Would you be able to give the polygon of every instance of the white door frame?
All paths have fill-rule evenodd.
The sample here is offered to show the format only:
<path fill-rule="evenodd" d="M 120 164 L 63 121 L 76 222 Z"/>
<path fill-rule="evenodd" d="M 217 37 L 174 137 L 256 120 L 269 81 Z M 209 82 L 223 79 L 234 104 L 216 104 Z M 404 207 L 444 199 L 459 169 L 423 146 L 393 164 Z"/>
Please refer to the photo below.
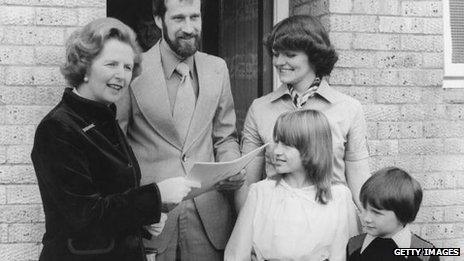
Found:
<path fill-rule="evenodd" d="M 290 7 L 290 5 L 289 0 L 274 0 L 273 3 L 274 8 L 273 13 L 273 23 L 274 25 L 278 23 L 280 21 L 288 17 L 289 17 Z M 280 82 L 277 74 L 275 70 L 275 68 L 273 68 L 273 90 L 275 90 L 280 86 Z"/>

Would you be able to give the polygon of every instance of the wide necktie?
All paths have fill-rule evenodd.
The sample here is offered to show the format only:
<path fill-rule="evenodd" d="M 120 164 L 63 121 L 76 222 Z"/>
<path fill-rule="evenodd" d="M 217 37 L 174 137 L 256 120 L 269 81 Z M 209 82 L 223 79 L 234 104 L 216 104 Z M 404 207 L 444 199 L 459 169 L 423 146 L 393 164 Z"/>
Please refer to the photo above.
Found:
<path fill-rule="evenodd" d="M 180 84 L 179 84 L 174 107 L 173 116 L 174 121 L 182 143 L 184 143 L 188 132 L 190 123 L 192 118 L 195 107 L 196 99 L 192 84 L 191 85 L 190 69 L 186 63 L 181 62 L 177 65 L 176 70 L 182 77 Z"/>

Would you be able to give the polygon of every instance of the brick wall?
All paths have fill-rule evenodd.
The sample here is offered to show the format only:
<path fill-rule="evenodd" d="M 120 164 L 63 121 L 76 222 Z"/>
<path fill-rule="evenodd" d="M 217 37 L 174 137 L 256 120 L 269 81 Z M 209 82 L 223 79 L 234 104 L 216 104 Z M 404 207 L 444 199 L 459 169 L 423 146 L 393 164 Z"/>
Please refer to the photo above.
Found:
<path fill-rule="evenodd" d="M 105 17 L 106 0 L 0 0 L 0 261 L 23 260 L 37 260 L 41 247 L 40 241 L 44 231 L 44 218 L 39 191 L 30 158 L 30 154 L 36 125 L 40 120 L 61 98 L 64 85 L 64 81 L 59 71 L 59 66 L 64 58 L 64 43 L 68 35 L 75 29 L 98 17 Z"/>
<path fill-rule="evenodd" d="M 355 97 L 363 103 L 369 129 L 368 141 L 371 158 L 370 163 L 372 172 L 386 165 L 395 165 L 406 169 L 419 180 L 425 191 L 422 208 L 413 227 L 414 231 L 438 246 L 449 247 L 464 247 L 464 89 L 446 90 L 442 89 L 443 64 L 442 3 L 438 0 L 292 0 L 291 4 L 291 13 L 296 14 L 312 14 L 320 17 L 330 34 L 331 39 L 338 50 L 340 58 L 330 80 L 331 84 L 340 90 Z M 464 260 L 460 258 L 444 260 Z"/>
<path fill-rule="evenodd" d="M 311 13 L 319 16 L 328 28 L 332 39 L 340 54 L 340 59 L 330 81 L 338 89 L 355 97 L 363 103 L 369 126 L 369 141 L 372 171 L 387 165 L 397 165 L 410 171 L 421 183 L 425 190 L 424 204 L 414 226 L 416 232 L 439 246 L 464 246 L 464 90 L 445 90 L 441 88 L 443 61 L 441 0 L 291 0 L 292 13 Z M 34 172 L 30 162 L 30 152 L 36 124 L 60 99 L 64 83 L 58 68 L 64 57 L 64 41 L 73 30 L 95 18 L 105 16 L 105 0 L 0 0 L 0 261 L 21 260 L 36 260 L 41 247 L 39 242 L 44 231 L 44 218 Z"/>

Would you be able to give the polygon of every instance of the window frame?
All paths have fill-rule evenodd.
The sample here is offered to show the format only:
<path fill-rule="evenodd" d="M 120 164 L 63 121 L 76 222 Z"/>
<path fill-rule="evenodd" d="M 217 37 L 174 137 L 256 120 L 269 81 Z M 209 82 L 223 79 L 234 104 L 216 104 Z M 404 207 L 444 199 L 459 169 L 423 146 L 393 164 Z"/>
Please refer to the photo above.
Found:
<path fill-rule="evenodd" d="M 464 88 L 464 63 L 452 63 L 452 43 L 451 32 L 450 17 L 449 0 L 443 0 L 443 24 L 444 30 L 443 34 L 444 40 L 444 69 L 443 84 L 443 88 Z"/>
<path fill-rule="evenodd" d="M 273 23 L 274 25 L 278 23 L 280 21 L 288 17 L 289 17 L 290 9 L 290 1 L 288 0 L 274 0 L 273 4 L 274 10 L 273 19 Z M 276 90 L 280 85 L 281 84 L 276 70 L 274 67 L 272 71 L 273 77 L 273 90 Z"/>

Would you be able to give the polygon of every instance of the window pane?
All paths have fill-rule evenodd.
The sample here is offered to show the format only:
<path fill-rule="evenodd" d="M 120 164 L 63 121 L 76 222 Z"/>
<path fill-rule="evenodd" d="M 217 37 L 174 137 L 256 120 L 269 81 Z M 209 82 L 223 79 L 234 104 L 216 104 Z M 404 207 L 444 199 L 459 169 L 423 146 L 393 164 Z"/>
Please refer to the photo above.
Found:
<path fill-rule="evenodd" d="M 449 0 L 450 8 L 450 18 L 452 41 L 452 63 L 464 63 L 464 0 Z"/>

